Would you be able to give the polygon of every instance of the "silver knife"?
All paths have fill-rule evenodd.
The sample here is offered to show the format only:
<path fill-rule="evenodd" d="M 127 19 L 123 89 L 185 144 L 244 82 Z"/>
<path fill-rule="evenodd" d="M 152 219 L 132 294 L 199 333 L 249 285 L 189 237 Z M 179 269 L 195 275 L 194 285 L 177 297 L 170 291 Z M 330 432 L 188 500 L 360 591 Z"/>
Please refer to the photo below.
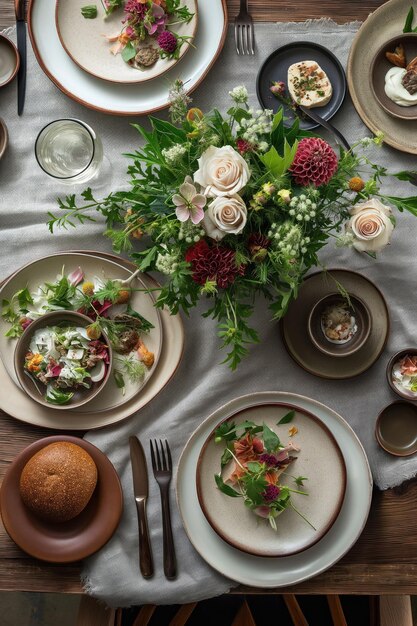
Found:
<path fill-rule="evenodd" d="M 131 436 L 129 440 L 134 492 L 137 511 L 139 530 L 139 559 L 141 572 L 144 578 L 149 578 L 153 576 L 153 560 L 148 527 L 146 511 L 146 506 L 148 495 L 148 477 L 146 460 L 143 448 L 139 440 L 136 436 Z"/>
<path fill-rule="evenodd" d="M 26 83 L 27 57 L 26 50 L 26 36 L 25 13 L 25 7 L 24 0 L 15 0 L 16 27 L 17 31 L 17 45 L 20 57 L 20 65 L 17 78 L 18 84 L 18 115 L 20 116 L 23 111 L 25 99 Z"/>

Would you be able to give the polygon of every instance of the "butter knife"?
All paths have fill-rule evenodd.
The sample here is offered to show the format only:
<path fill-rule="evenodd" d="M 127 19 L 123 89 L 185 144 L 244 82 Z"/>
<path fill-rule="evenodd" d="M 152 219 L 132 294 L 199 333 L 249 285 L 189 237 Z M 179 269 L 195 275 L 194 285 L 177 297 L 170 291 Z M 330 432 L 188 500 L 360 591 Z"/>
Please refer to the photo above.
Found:
<path fill-rule="evenodd" d="M 16 27 L 17 35 L 17 45 L 20 57 L 20 63 L 17 80 L 18 96 L 18 115 L 20 116 L 23 111 L 25 99 L 26 83 L 27 57 L 26 50 L 26 36 L 25 13 L 25 7 L 24 0 L 15 0 Z"/>
<path fill-rule="evenodd" d="M 334 135 L 338 144 L 342 146 L 345 150 L 350 151 L 351 147 L 345 138 L 339 130 L 329 122 L 325 120 L 318 114 L 314 111 L 302 105 L 298 104 L 298 108 L 308 117 L 327 130 Z"/>
<path fill-rule="evenodd" d="M 148 476 L 146 460 L 143 448 L 139 440 L 136 436 L 129 437 L 130 453 L 134 490 L 134 495 L 136 504 L 139 530 L 139 560 L 141 572 L 144 578 L 149 578 L 153 576 L 153 560 L 148 527 L 146 510 L 146 506 L 148 495 Z"/>

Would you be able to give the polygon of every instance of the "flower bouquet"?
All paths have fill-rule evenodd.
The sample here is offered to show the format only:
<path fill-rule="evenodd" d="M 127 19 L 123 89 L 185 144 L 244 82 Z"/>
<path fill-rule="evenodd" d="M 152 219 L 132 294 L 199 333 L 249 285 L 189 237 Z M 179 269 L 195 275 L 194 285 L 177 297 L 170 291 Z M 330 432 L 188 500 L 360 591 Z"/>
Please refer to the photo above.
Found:
<path fill-rule="evenodd" d="M 159 307 L 167 306 L 174 315 L 181 309 L 186 313 L 204 297 L 210 304 L 204 315 L 216 318 L 222 346 L 228 350 L 225 360 L 233 370 L 247 353 L 250 344 L 260 340 L 249 322 L 258 293 L 269 299 L 272 318 L 278 320 L 284 315 L 307 271 L 319 263 L 317 254 L 332 235 L 340 245 L 350 245 L 373 256 L 387 244 L 395 223 L 391 207 L 417 214 L 417 197 L 405 198 L 384 195 L 380 189 L 381 179 L 389 173 L 366 157 L 366 145 L 383 142 L 381 136 L 359 140 L 351 150 L 337 153 L 326 141 L 300 129 L 297 119 L 291 127 L 285 127 L 282 111 L 256 110 L 249 108 L 246 88 L 237 86 L 231 93 L 231 107 L 224 116 L 216 109 L 207 114 L 191 106 L 180 80 L 171 89 L 171 123 L 151 116 L 151 132 L 135 124 L 145 144 L 127 156 L 132 160 L 128 170 L 131 188 L 126 191 L 115 191 L 103 199 L 95 199 L 89 188 L 82 195 L 84 203 L 80 206 L 73 194 L 58 202 L 62 211 L 59 215 L 50 214 L 49 228 L 72 226 L 93 219 L 91 212 L 96 211 L 104 215 L 107 223 L 106 235 L 111 239 L 116 252 L 129 251 L 141 271 L 161 271 L 166 277 L 156 303 Z M 411 178 L 410 172 L 392 174 L 404 182 Z M 134 240 L 142 240 L 143 249 L 134 250 Z"/>

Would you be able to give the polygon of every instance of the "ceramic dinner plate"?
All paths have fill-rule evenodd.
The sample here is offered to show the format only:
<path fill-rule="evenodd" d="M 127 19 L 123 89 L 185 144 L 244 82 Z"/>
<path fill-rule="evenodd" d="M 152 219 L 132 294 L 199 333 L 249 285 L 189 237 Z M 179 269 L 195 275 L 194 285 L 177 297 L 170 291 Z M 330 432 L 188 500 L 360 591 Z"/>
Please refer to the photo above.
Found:
<path fill-rule="evenodd" d="M 69 563 L 85 558 L 98 550 L 111 538 L 119 523 L 123 508 L 123 498 L 121 484 L 116 471 L 110 461 L 100 450 L 90 443 L 79 438 L 61 435 L 40 439 L 26 448 L 14 459 L 5 476 L 1 487 L 0 498 L 1 514 L 6 531 L 15 543 L 28 554 L 40 560 L 56 563 Z M 19 492 L 20 475 L 25 465 L 34 454 L 46 446 L 57 441 L 67 441 L 78 445 L 89 453 L 97 466 L 98 474 L 97 485 L 91 499 L 85 509 L 75 519 L 62 523 L 52 523 L 39 519 L 24 505 Z"/>
<path fill-rule="evenodd" d="M 295 394 L 283 392 L 262 392 L 240 397 L 219 408 L 199 426 L 187 443 L 180 458 L 177 474 L 177 499 L 184 526 L 190 540 L 201 556 L 215 569 L 227 577 L 246 585 L 266 588 L 281 587 L 298 583 L 310 578 L 331 567 L 351 548 L 361 534 L 368 516 L 372 494 L 372 479 L 365 452 L 354 432 L 343 418 L 329 408 L 314 400 Z M 345 498 L 340 513 L 332 527 L 318 543 L 304 551 L 294 555 L 282 557 L 278 559 L 261 557 L 248 554 L 231 546 L 220 538 L 207 521 L 199 505 L 194 477 L 201 448 L 216 424 L 236 413 L 250 407 L 267 403 L 281 403 L 292 404 L 314 414 L 331 430 L 347 462 L 347 481 Z"/>
<path fill-rule="evenodd" d="M 391 39 L 402 34 L 405 21 L 411 3 L 407 0 L 389 0 L 373 12 L 363 24 L 357 33 L 351 47 L 347 69 L 347 75 L 349 90 L 355 107 L 359 115 L 368 128 L 374 133 L 383 132 L 384 136 L 384 142 L 397 149 L 412 154 L 417 154 L 417 125 L 415 121 L 398 119 L 387 113 L 380 105 L 372 93 L 371 86 L 371 67 L 373 58 L 382 45 Z"/>
<path fill-rule="evenodd" d="M 115 408 L 93 413 L 86 411 L 60 411 L 43 407 L 34 402 L 11 380 L 1 360 L 0 361 L 0 408 L 13 417 L 24 422 L 43 427 L 58 430 L 87 430 L 101 428 L 122 421 L 138 411 L 152 400 L 165 386 L 176 372 L 181 359 L 184 343 L 184 330 L 180 315 L 171 316 L 165 309 L 160 312 L 164 338 L 160 357 L 154 375 L 142 391 L 126 403 Z M 128 261 L 105 253 L 93 253 L 98 257 L 111 260 L 129 271 L 134 271 L 135 266 Z M 149 276 L 143 274 L 144 283 L 151 288 L 157 288 L 158 284 Z M 78 250 L 77 254 L 84 254 Z"/>
<path fill-rule="evenodd" d="M 75 64 L 65 51 L 59 39 L 55 23 L 55 0 L 30 0 L 28 12 L 28 27 L 32 45 L 37 59 L 43 70 L 59 89 L 76 101 L 92 109 L 118 115 L 134 115 L 147 114 L 169 106 L 169 84 L 179 78 L 185 82 L 187 92 L 193 91 L 202 81 L 220 53 L 224 44 L 227 25 L 227 15 L 226 0 L 213 0 L 200 2 L 198 6 L 198 28 L 192 49 L 185 55 L 180 64 L 161 76 L 140 85 L 115 84 L 90 75 Z"/>
<path fill-rule="evenodd" d="M 10 300 L 16 292 L 27 287 L 31 293 L 47 282 L 55 282 L 62 271 L 67 275 L 80 267 L 85 272 L 85 280 L 94 282 L 97 278 L 103 282 L 107 279 L 125 279 L 132 275 L 130 271 L 111 260 L 92 255 L 69 253 L 61 253 L 43 258 L 33 262 L 22 268 L 6 281 L 0 290 L 0 298 Z M 117 386 L 113 374 L 110 378 L 103 391 L 94 399 L 84 407 L 74 408 L 73 411 L 90 412 L 98 412 L 108 410 L 126 404 L 139 393 L 149 381 L 156 370 L 163 342 L 163 330 L 159 310 L 154 307 L 155 298 L 151 292 L 145 292 L 147 288 L 141 277 L 134 283 L 130 303 L 131 307 L 153 324 L 154 328 L 142 338 L 147 348 L 156 355 L 154 365 L 147 371 L 143 380 L 133 383 L 124 375 L 126 387 L 124 395 Z M 17 339 L 4 336 L 9 326 L 2 318 L 0 324 L 0 356 L 8 373 L 16 384 L 20 386 L 14 369 L 14 356 Z M 120 368 L 117 359 L 117 353 L 114 353 L 113 370 Z"/>
<path fill-rule="evenodd" d="M 121 54 L 114 55 L 110 50 L 111 44 L 105 36 L 111 37 L 121 32 L 124 27 L 122 20 L 125 15 L 121 7 L 106 17 L 104 8 L 99 2 L 97 6 L 98 16 L 94 19 L 85 19 L 80 11 L 85 5 L 85 0 L 56 0 L 56 26 L 59 38 L 63 47 L 74 62 L 83 70 L 96 77 L 116 83 L 141 83 L 161 75 L 170 70 L 184 55 L 190 47 L 190 40 L 183 42 L 178 59 L 159 59 L 155 64 L 148 68 L 136 69 L 123 61 Z M 183 0 L 181 5 L 187 7 L 194 16 L 188 24 L 184 23 L 174 27 L 173 31 L 180 36 L 194 38 L 197 25 L 197 5 L 196 0 Z M 155 40 L 150 38 L 143 45 L 154 45 Z"/>
<path fill-rule="evenodd" d="M 307 519 L 308 523 L 290 507 L 276 519 L 277 531 L 273 530 L 267 521 L 261 519 L 245 506 L 241 498 L 229 498 L 217 488 L 214 476 L 220 472 L 220 460 L 225 447 L 214 442 L 214 431 L 210 434 L 202 448 L 198 462 L 196 479 L 199 502 L 205 516 L 212 527 L 222 539 L 231 545 L 247 553 L 267 557 L 281 557 L 300 552 L 315 544 L 325 535 L 337 518 L 342 505 L 346 487 L 346 470 L 344 458 L 338 445 L 330 430 L 318 417 L 294 405 L 282 404 L 261 404 L 244 409 L 226 420 L 238 424 L 248 419 L 260 425 L 267 424 L 279 437 L 283 446 L 290 442 L 300 448 L 300 453 L 290 453 L 296 457 L 282 476 L 281 483 L 309 495 L 293 493 L 291 499 L 295 507 Z M 290 424 L 276 425 L 292 409 L 296 413 Z M 308 477 L 303 486 L 296 486 L 293 476 Z M 288 429 L 294 425 L 299 430 L 293 438 L 289 437 Z M 227 465 L 221 473 L 225 476 L 232 471 Z"/>
<path fill-rule="evenodd" d="M 271 93 L 270 88 L 273 82 L 282 81 L 287 85 L 287 78 L 288 68 L 294 63 L 307 60 L 317 62 L 326 73 L 333 87 L 333 93 L 331 99 L 325 106 L 313 109 L 324 119 L 329 120 L 334 116 L 341 106 L 344 100 L 346 92 L 346 79 L 343 67 L 335 55 L 328 49 L 318 44 L 310 42 L 293 42 L 279 48 L 268 57 L 262 65 L 257 77 L 257 94 L 260 104 L 267 109 L 273 109 L 276 113 L 283 103 Z M 286 118 L 286 125 L 292 125 L 296 116 L 292 108 L 284 104 L 284 108 Z M 307 129 L 317 128 L 318 124 L 310 119 L 300 118 L 300 129 Z"/>
<path fill-rule="evenodd" d="M 389 332 L 389 314 L 385 300 L 381 292 L 372 282 L 362 275 L 351 271 L 330 269 L 327 273 L 315 273 L 306 278 L 299 290 L 298 297 L 290 304 L 287 314 L 281 321 L 281 330 L 284 344 L 291 357 L 304 369 L 312 374 L 329 379 L 345 379 L 359 375 L 371 367 L 381 354 L 386 344 Z M 338 291 L 336 281 L 338 281 L 345 290 L 365 302 L 370 313 L 372 326 L 369 337 L 362 347 L 353 354 L 337 358 L 322 352 L 311 341 L 308 331 L 308 317 L 314 305 L 319 299 Z"/>

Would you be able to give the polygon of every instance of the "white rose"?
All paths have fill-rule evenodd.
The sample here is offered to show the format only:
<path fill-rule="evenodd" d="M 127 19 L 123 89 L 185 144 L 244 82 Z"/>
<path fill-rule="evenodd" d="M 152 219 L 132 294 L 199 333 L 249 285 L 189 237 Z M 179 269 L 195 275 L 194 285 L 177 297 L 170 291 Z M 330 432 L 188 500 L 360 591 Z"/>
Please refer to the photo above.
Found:
<path fill-rule="evenodd" d="M 378 199 L 374 198 L 373 199 L 363 202 L 357 204 L 350 209 L 351 218 L 346 226 L 347 232 L 353 236 L 352 246 L 360 252 L 378 252 L 384 248 L 390 241 L 394 226 L 390 218 L 392 213 L 390 207 L 383 205 Z"/>
<path fill-rule="evenodd" d="M 251 174 L 247 163 L 243 157 L 230 146 L 226 146 L 219 148 L 210 146 L 202 155 L 198 160 L 199 168 L 194 175 L 194 181 L 200 185 L 205 190 L 204 194 L 212 197 L 219 196 L 223 196 L 235 194 L 245 186 L 249 179 Z"/>
<path fill-rule="evenodd" d="M 219 242 L 226 234 L 239 234 L 243 229 L 247 220 L 247 209 L 245 204 L 239 195 L 235 194 L 230 197 L 218 197 L 213 200 L 206 211 L 202 224 L 208 236 Z"/>

